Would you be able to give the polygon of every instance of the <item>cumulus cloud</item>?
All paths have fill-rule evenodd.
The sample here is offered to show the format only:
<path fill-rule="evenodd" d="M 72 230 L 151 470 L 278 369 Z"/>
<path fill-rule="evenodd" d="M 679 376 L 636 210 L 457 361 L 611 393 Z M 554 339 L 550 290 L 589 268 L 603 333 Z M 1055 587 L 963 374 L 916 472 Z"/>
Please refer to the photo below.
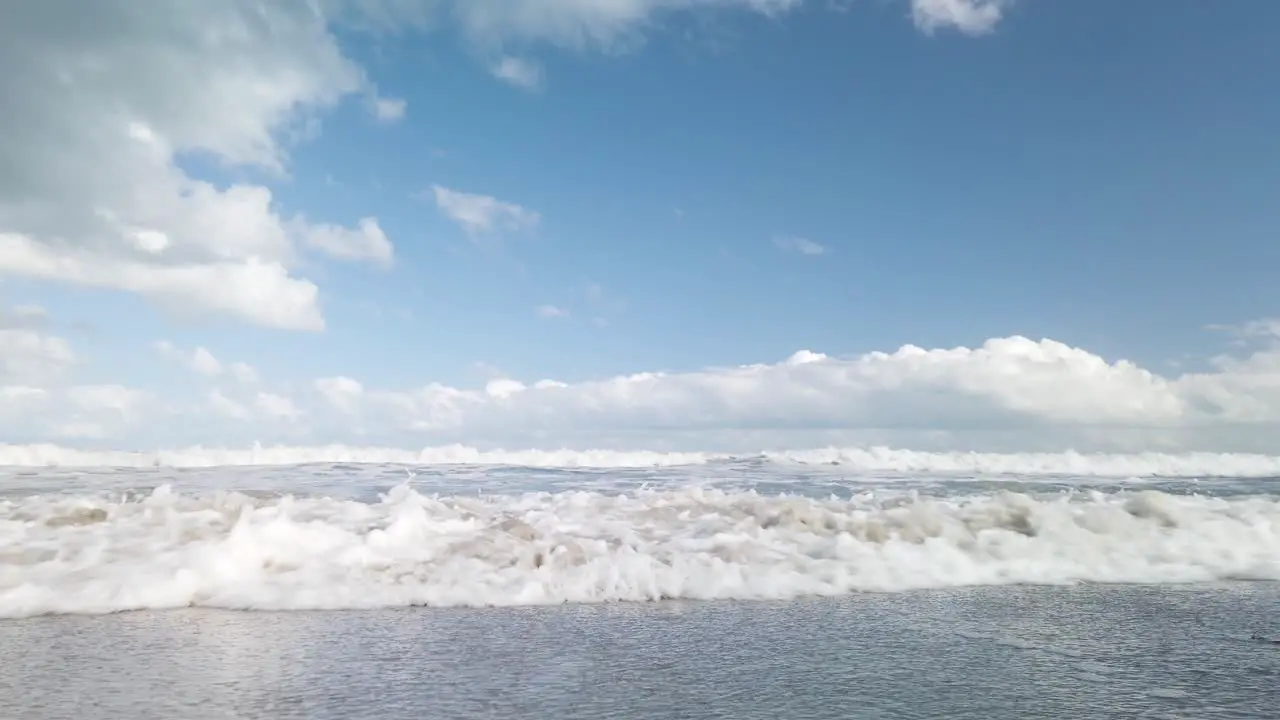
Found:
<path fill-rule="evenodd" d="M 256 370 L 251 366 L 242 362 L 233 362 L 227 367 L 228 375 L 239 383 L 246 384 L 254 384 L 258 382 L 258 375 Z"/>
<path fill-rule="evenodd" d="M 11 381 L 26 381 L 36 378 L 45 378 L 62 375 L 77 359 L 65 339 L 49 336 L 35 330 L 23 327 L 0 328 L 0 382 Z"/>
<path fill-rule="evenodd" d="M 142 419 L 149 396 L 143 391 L 116 384 L 75 385 L 66 391 L 73 407 L 87 414 L 98 416 L 104 415 L 115 425 L 130 425 Z M 83 419 L 78 416 L 72 418 L 72 422 L 78 422 Z"/>
<path fill-rule="evenodd" d="M 290 398 L 269 392 L 261 391 L 255 395 L 255 408 L 263 415 L 272 420 L 294 423 L 302 419 L 304 414 Z"/>
<path fill-rule="evenodd" d="M 275 385 L 270 378 L 236 378 L 236 368 L 202 347 L 186 351 L 161 342 L 159 352 L 189 369 L 199 402 L 188 405 L 162 405 L 146 394 L 120 385 L 74 385 L 67 376 L 79 360 L 65 342 L 25 328 L 36 336 L 0 336 L 0 428 L 11 436 L 48 440 L 110 438 L 142 448 L 171 447 L 193 437 L 204 445 L 241 445 L 254 442 L 362 442 L 407 447 L 461 443 L 492 447 L 602 447 L 632 449 L 744 451 L 878 444 L 933 450 L 1280 451 L 1280 344 L 1272 343 L 1241 356 L 1223 356 L 1201 371 L 1166 376 L 1124 360 L 1107 360 L 1082 348 L 1019 336 L 991 339 L 975 347 L 925 349 L 913 346 L 846 357 L 801 350 L 780 361 L 682 372 L 643 372 L 572 382 L 492 376 L 479 387 L 458 387 L 435 382 L 408 388 L 384 387 L 348 376 L 320 377 L 304 387 Z"/>
<path fill-rule="evenodd" d="M 318 305 L 318 287 L 310 281 L 293 278 L 281 263 L 264 261 L 254 256 L 238 261 L 195 262 L 167 265 L 116 257 L 110 253 L 61 245 L 51 246 L 24 235 L 0 233 L 0 275 L 11 274 L 94 287 L 127 291 L 150 297 L 169 309 L 181 312 L 212 311 L 237 316 L 265 326 L 293 330 L 322 330 L 325 324 Z"/>
<path fill-rule="evenodd" d="M 159 341 L 154 344 L 155 350 L 164 357 L 175 360 L 196 374 L 206 378 L 228 378 L 238 383 L 250 385 L 258 382 L 258 374 L 253 367 L 243 362 L 224 363 L 205 347 L 197 347 L 189 351 L 179 348 L 167 341 Z"/>
<path fill-rule="evenodd" d="M 525 422 L 540 426 L 644 428 L 793 427 L 952 427 L 976 423 L 984 425 L 1065 424 L 1172 426 L 1188 416 L 1188 400 L 1170 381 L 1124 361 L 1109 363 L 1093 354 L 1055 342 L 1014 337 L 989 341 L 976 349 L 924 350 L 910 345 L 892 353 L 878 352 L 844 360 L 802 350 L 781 362 L 673 374 L 648 372 L 572 384 L 544 380 L 530 385 L 512 380 L 492 381 L 482 390 L 469 391 L 437 385 L 402 393 L 364 394 L 365 399 L 411 412 L 411 422 L 434 428 L 475 428 Z"/>
<path fill-rule="evenodd" d="M 350 378 L 341 376 L 337 377 L 319 379 L 314 382 L 315 389 L 328 404 L 342 413 L 355 415 L 358 411 L 363 393 L 363 386 L 360 382 Z"/>
<path fill-rule="evenodd" d="M 145 419 L 152 400 L 147 393 L 117 384 L 78 384 L 74 382 L 75 370 L 84 364 L 67 340 L 31 327 L 2 327 L 0 331 L 0 434 L 9 439 L 75 440 L 104 438 L 135 431 Z M 3 316 L 21 315 L 35 306 L 19 306 L 7 309 Z"/>
<path fill-rule="evenodd" d="M 293 399 L 264 387 L 259 372 L 245 362 L 224 362 L 203 345 L 190 350 L 181 349 L 166 340 L 153 344 L 159 356 L 176 362 L 207 383 L 200 402 L 189 408 L 175 408 L 174 412 L 189 417 L 193 426 L 204 432 L 244 440 L 244 433 L 273 432 L 283 424 L 295 428 L 307 415 Z M 217 421 L 233 421 L 233 426 L 219 425 Z"/>
<path fill-rule="evenodd" d="M 222 373 L 221 363 L 205 348 L 201 347 L 196 349 L 192 358 L 192 367 L 197 373 L 208 376 L 216 376 Z"/>
<path fill-rule="evenodd" d="M 911 346 L 842 359 L 803 350 L 780 362 L 679 373 L 648 372 L 574 383 L 546 380 L 530 383 L 500 377 L 475 390 L 433 384 L 410 390 L 372 389 L 346 377 L 320 381 L 318 400 L 332 412 L 377 420 L 383 432 L 430 440 L 521 437 L 526 443 L 609 437 L 686 438 L 690 444 L 733 441 L 770 443 L 784 437 L 791 446 L 858 437 L 965 447 L 981 434 L 1014 447 L 1135 449 L 1170 448 L 1280 450 L 1273 432 L 1280 421 L 1280 348 L 1268 348 L 1239 359 L 1221 360 L 1211 371 L 1166 377 L 1123 360 L 1108 361 L 1091 352 L 1050 340 L 1015 337 L 992 339 L 975 348 L 926 349 Z"/>
<path fill-rule="evenodd" d="M 269 327 L 312 330 L 323 328 L 315 283 L 293 274 L 301 239 L 320 237 L 326 251 L 342 233 L 282 214 L 268 186 L 242 181 L 220 186 L 184 172 L 179 159 L 194 154 L 277 178 L 287 170 L 289 143 L 318 114 L 369 85 L 361 68 L 345 57 L 316 4 L 291 0 L 266 4 L 245 0 L 205 0 L 144 6 L 125 0 L 105 0 L 86 6 L 66 0 L 6 5 L 0 24 L 0 91 L 8 107 L 0 127 L 0 273 L 137 293 L 168 309 L 226 314 Z M 352 235 L 369 241 L 371 228 L 363 226 Z"/>
<path fill-rule="evenodd" d="M 292 428 L 305 417 L 305 413 L 289 398 L 278 394 L 265 391 L 256 391 L 243 396 L 238 396 L 217 388 L 208 391 L 205 396 L 206 404 L 202 407 L 216 418 L 233 421 L 242 426 L 246 423 L 259 423 L 248 427 L 256 432 L 274 432 L 273 425 L 284 424 Z"/>
<path fill-rule="evenodd" d="M 505 231 L 516 232 L 527 230 L 537 226 L 541 219 L 538 213 L 514 203 L 503 201 L 491 196 L 464 192 L 433 184 L 431 191 L 438 210 L 472 236 L 488 234 Z"/>
<path fill-rule="evenodd" d="M 234 420 L 244 421 L 251 419 L 251 412 L 243 403 L 231 398 L 217 388 L 210 390 L 207 394 L 208 405 L 214 414 Z"/>

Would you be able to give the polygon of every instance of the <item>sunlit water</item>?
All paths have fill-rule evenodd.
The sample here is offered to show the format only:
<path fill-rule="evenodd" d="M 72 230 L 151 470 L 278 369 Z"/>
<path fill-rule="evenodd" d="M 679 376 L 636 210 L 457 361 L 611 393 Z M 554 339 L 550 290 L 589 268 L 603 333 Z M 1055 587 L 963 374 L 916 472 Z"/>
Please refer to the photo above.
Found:
<path fill-rule="evenodd" d="M 755 462 L 653 470 L 408 469 L 394 465 L 123 471 L 22 470 L 0 475 L 0 718 L 378 718 L 469 717 L 778 718 L 1275 717 L 1280 698 L 1280 486 L 1271 479 L 1140 480 L 849 475 L 836 468 L 782 469 Z"/>

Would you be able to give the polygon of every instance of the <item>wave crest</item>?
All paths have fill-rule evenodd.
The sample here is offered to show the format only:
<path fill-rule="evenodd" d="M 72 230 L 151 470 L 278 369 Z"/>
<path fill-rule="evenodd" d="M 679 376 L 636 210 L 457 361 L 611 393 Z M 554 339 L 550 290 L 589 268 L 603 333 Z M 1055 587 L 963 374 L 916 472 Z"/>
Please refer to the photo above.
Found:
<path fill-rule="evenodd" d="M 647 601 L 661 599 L 767 599 L 979 585 L 1093 582 L 1171 583 L 1239 579 L 1280 580 L 1280 499 L 1260 497 L 1226 499 L 1158 493 L 1089 493 L 1040 498 L 1012 493 L 957 499 L 818 499 L 696 488 L 611 495 L 583 491 L 515 496 L 431 497 L 401 485 L 376 502 L 290 496 L 266 498 L 230 493 L 186 496 L 165 485 L 148 494 L 123 498 L 47 495 L 0 501 L 0 617 L 196 606 L 276 610 L 529 605 L 568 602 Z"/>
<path fill-rule="evenodd" d="M 1237 453 L 1082 453 L 1076 452 L 1032 453 L 929 452 L 881 447 L 861 448 L 827 448 L 736 454 L 705 452 L 668 452 L 645 450 L 485 450 L 459 445 L 429 447 L 419 450 L 339 445 L 313 446 L 255 446 L 240 449 L 195 447 L 144 452 L 79 450 L 50 445 L 0 445 L 0 467 L 135 468 L 161 467 L 190 468 L 332 464 L 366 464 L 420 466 L 501 466 L 547 468 L 636 468 L 689 466 L 719 463 L 764 462 L 780 465 L 833 466 L 849 473 L 948 475 L 1066 475 L 1081 477 L 1280 477 L 1280 456 Z"/>

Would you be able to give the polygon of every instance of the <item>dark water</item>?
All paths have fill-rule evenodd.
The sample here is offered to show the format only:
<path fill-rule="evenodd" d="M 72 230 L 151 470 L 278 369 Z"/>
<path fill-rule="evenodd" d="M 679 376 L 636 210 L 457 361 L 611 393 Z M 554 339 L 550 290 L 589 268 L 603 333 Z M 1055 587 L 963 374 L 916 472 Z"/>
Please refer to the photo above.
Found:
<path fill-rule="evenodd" d="M 343 719 L 508 718 L 572 720 L 578 718 L 789 718 L 797 720 L 848 718 L 1272 718 L 1280 714 L 1280 643 L 1280 593 L 1280 583 L 1245 583 L 1214 586 L 1105 586 L 985 588 L 766 603 L 727 602 L 630 604 L 482 610 L 250 613 L 198 610 L 0 621 L 0 718 L 19 720 Z"/>

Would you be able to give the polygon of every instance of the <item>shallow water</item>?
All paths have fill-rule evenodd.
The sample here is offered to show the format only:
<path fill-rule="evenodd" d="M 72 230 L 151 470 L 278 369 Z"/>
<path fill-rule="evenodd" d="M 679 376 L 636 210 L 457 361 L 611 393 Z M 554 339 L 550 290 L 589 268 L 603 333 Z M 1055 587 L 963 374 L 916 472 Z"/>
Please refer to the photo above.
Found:
<path fill-rule="evenodd" d="M 0 718 L 62 720 L 279 718 L 404 720 L 424 718 L 791 718 L 796 720 L 850 718 L 1272 718 L 1280 699 L 1280 647 L 1250 636 L 1280 635 L 1280 585 L 1253 583 L 1203 587 L 1102 586 L 983 588 L 772 602 L 680 602 L 489 609 L 262 613 L 208 610 L 150 611 L 102 616 L 55 616 L 0 622 Z"/>

